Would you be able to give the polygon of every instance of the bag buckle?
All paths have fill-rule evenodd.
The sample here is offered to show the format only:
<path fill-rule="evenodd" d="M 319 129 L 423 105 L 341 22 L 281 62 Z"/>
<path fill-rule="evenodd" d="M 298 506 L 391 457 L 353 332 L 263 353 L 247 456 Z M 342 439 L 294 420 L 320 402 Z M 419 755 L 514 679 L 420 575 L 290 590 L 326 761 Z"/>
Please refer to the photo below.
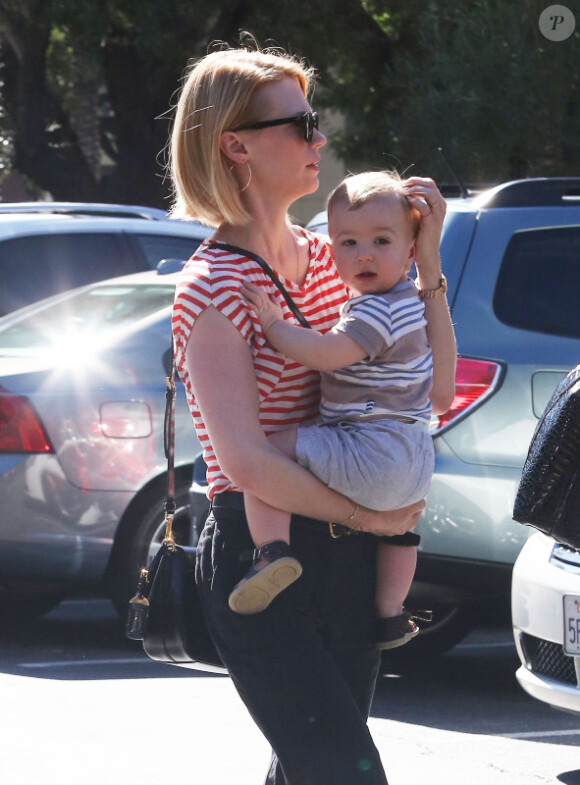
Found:
<path fill-rule="evenodd" d="M 173 525 L 174 515 L 170 513 L 166 512 L 165 515 L 165 535 L 162 541 L 162 545 L 167 545 L 173 551 L 175 552 L 176 546 L 173 534 Z"/>

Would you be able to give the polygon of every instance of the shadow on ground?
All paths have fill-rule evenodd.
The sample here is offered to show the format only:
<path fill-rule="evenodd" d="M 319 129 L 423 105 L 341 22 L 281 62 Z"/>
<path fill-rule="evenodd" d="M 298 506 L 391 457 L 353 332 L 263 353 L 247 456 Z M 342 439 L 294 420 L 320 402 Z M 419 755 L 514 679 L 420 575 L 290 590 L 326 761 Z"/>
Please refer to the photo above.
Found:
<path fill-rule="evenodd" d="M 153 662 L 144 653 L 140 642 L 128 640 L 124 634 L 124 625 L 109 602 L 89 600 L 62 603 L 59 607 L 44 617 L 33 622 L 0 629 L 0 672 L 22 676 L 64 680 L 132 679 L 155 678 L 181 678 L 211 675 L 205 672 Z"/>
<path fill-rule="evenodd" d="M 371 716 L 423 726 L 466 733 L 492 735 L 517 734 L 521 738 L 553 744 L 571 745 L 577 739 L 575 735 L 549 735 L 550 731 L 577 730 L 580 737 L 580 717 L 556 710 L 530 697 L 519 686 L 514 674 L 520 665 L 510 629 L 503 629 L 477 631 L 445 655 L 418 662 L 413 661 L 386 668 L 379 680 Z M 567 785 L 580 785 L 577 772 L 560 775 L 571 778 L 560 780 Z M 538 728 L 547 736 L 537 735 Z"/>

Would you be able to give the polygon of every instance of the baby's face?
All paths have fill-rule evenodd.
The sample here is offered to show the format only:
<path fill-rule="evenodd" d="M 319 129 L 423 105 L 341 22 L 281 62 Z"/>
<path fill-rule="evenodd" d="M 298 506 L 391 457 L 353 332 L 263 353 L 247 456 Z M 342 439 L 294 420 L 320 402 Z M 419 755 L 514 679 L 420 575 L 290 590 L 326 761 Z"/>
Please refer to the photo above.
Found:
<path fill-rule="evenodd" d="M 335 261 L 342 280 L 358 294 L 376 294 L 386 292 L 406 277 L 414 258 L 414 241 L 410 217 L 395 194 L 372 196 L 362 207 L 351 209 L 339 204 L 334 207 L 329 222 L 329 230 Z"/>

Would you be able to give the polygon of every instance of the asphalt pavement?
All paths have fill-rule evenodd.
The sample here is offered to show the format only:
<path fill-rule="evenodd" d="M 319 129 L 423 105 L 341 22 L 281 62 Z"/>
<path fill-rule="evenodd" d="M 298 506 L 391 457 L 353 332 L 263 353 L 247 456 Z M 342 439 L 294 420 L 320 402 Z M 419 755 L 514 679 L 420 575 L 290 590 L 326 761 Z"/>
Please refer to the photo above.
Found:
<path fill-rule="evenodd" d="M 70 602 L 43 619 L 18 631 L 0 632 L 0 740 L 0 784 L 5 785 L 193 785 L 261 785 L 268 758 L 268 746 L 250 720 L 229 679 L 149 662 L 137 645 L 123 639 L 122 626 L 106 602 Z M 407 668 L 390 669 L 379 680 L 370 725 L 392 785 L 542 785 L 547 782 L 580 785 L 580 716 L 562 713 L 533 700 L 519 688 L 514 675 L 518 662 L 509 629 L 480 629 L 445 656 Z"/>

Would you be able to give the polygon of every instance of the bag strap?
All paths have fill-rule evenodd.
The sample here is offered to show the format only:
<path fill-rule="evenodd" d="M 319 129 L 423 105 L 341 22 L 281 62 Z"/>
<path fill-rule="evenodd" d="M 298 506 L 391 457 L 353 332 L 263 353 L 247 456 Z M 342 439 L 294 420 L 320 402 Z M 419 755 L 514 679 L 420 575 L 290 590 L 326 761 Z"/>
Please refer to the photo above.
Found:
<path fill-rule="evenodd" d="M 167 473 L 167 493 L 164 505 L 166 530 L 163 542 L 175 546 L 172 528 L 176 510 L 175 493 L 175 472 L 174 467 L 175 445 L 175 428 L 176 366 L 175 362 L 173 340 L 172 335 L 170 354 L 170 372 L 166 379 L 167 386 L 166 393 L 166 403 L 164 421 L 164 449 L 168 464 Z"/>
<path fill-rule="evenodd" d="M 312 328 L 274 271 L 263 258 L 253 252 L 234 245 L 218 242 L 212 242 L 207 245 L 208 248 L 217 249 L 222 249 L 234 253 L 245 256 L 255 261 L 272 281 L 281 293 L 286 303 L 293 314 L 302 326 L 308 329 Z"/>

